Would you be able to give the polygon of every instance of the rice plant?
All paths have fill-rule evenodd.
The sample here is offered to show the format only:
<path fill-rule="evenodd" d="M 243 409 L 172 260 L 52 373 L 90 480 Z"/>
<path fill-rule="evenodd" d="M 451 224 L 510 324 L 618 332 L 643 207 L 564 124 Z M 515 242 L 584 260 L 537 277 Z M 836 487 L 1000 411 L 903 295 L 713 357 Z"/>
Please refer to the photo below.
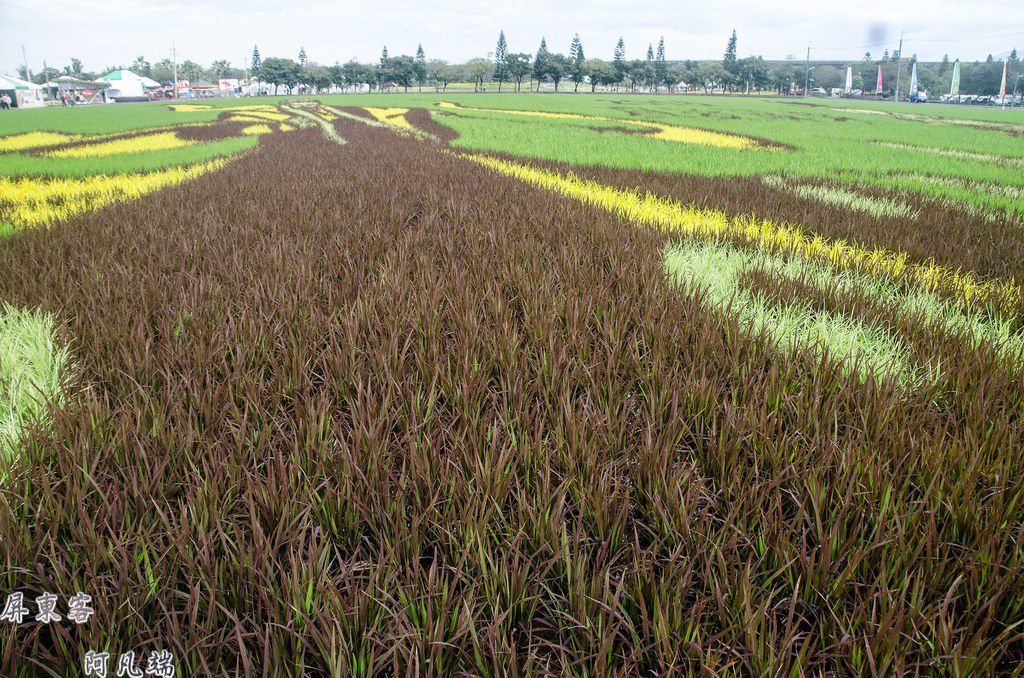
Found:
<path fill-rule="evenodd" d="M 0 656 L 0 675 L 80 674 L 83 648 L 168 648 L 181 675 L 1012 675 L 1022 662 L 1024 489 L 1018 479 L 1024 427 L 1019 317 L 992 299 L 1019 282 L 1020 229 L 953 213 L 918 196 L 906 200 L 922 217 L 906 223 L 799 197 L 740 174 L 783 173 L 795 181 L 824 180 L 835 166 L 802 146 L 824 106 L 659 97 L 577 97 L 580 116 L 637 119 L 779 140 L 791 150 L 765 153 L 667 143 L 637 135 L 594 133 L 588 120 L 503 115 L 444 125 L 446 109 L 426 110 L 437 95 L 401 99 L 420 134 L 383 125 L 362 107 L 393 107 L 395 95 L 289 103 L 289 132 L 244 139 L 258 149 L 185 181 L 74 214 L 57 227 L 26 229 L 0 242 L 0 298 L 41 318 L 60 317 L 60 338 L 74 351 L 74 370 L 17 435 L 0 498 L 0 548 L 8 592 L 89 592 L 96 612 L 88 625 L 8 629 Z M 511 151 L 536 143 L 539 157 L 578 152 L 596 160 L 572 168 L 454 152 L 442 144 L 481 143 L 458 133 L 486 123 Z M 641 173 L 638 158 L 624 155 L 617 169 L 592 147 L 567 148 L 588 136 L 716 164 Z M 248 124 L 279 124 L 266 118 L 180 132 L 197 146 L 234 140 Z M 566 97 L 482 97 L 473 102 L 566 113 Z M 995 152 L 995 129 L 963 129 L 983 153 Z M 203 108 L 154 114 L 211 120 L 236 113 Z M 875 116 L 881 138 L 918 123 Z M 39 204 L 58 206 L 62 189 L 33 186 Z M 973 164 L 962 178 L 986 182 L 1001 170 Z M 950 127 L 936 124 L 921 133 L 929 144 Z M 666 275 L 666 252 L 689 277 Z M 116 106 L 86 120 L 101 127 Z M 885 165 L 903 152 L 880 148 Z M 912 158 L 899 171 L 922 172 Z"/>

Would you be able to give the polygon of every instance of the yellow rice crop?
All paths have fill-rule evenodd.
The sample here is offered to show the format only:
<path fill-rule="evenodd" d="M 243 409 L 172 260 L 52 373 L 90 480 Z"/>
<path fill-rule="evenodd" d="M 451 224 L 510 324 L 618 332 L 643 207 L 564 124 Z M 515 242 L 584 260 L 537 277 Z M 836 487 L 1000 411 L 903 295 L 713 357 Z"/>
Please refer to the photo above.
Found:
<path fill-rule="evenodd" d="M 249 122 L 266 123 L 265 119 L 249 114 L 232 114 L 225 120 L 228 122 Z"/>
<path fill-rule="evenodd" d="M 259 135 L 272 133 L 274 131 L 266 124 L 255 124 L 243 128 L 241 132 L 242 135 Z"/>
<path fill-rule="evenodd" d="M 275 106 L 264 104 L 241 105 L 235 106 L 221 107 L 217 107 L 205 104 L 172 104 L 167 107 L 176 112 L 195 112 L 215 110 L 228 111 L 267 111 L 272 112 L 276 110 Z"/>
<path fill-rule="evenodd" d="M 191 145 L 197 142 L 179 138 L 174 132 L 160 132 L 162 133 L 149 134 L 95 144 L 79 145 L 68 148 L 50 152 L 48 156 L 60 158 L 74 158 L 101 157 L 119 154 L 138 153 L 171 149 Z"/>
<path fill-rule="evenodd" d="M 291 116 L 281 113 L 275 111 L 247 110 L 242 113 L 246 117 L 277 122 L 286 120 Z M 239 115 L 235 115 L 234 118 L 243 117 Z"/>
<path fill-rule="evenodd" d="M 906 254 L 881 248 L 864 248 L 839 239 L 833 240 L 805 233 L 798 227 L 750 217 L 730 217 L 720 212 L 684 206 L 677 202 L 648 194 L 643 195 L 579 178 L 571 174 L 567 176 L 481 155 L 467 155 L 470 159 L 500 173 L 604 209 L 639 224 L 705 239 L 730 238 L 749 243 L 769 252 L 797 255 L 805 259 L 826 262 L 836 267 L 860 271 L 906 281 L 927 290 L 943 291 L 963 303 L 987 305 L 1010 315 L 1019 313 L 1024 299 L 1021 288 L 1011 280 L 980 280 L 971 273 L 939 266 L 933 262 L 909 264 Z"/>
<path fill-rule="evenodd" d="M 78 140 L 81 136 L 53 132 L 37 131 L 4 137 L 0 137 L 0 152 L 20 151 L 62 144 Z"/>
<path fill-rule="evenodd" d="M 294 131 L 295 127 L 287 123 L 281 123 L 279 126 L 279 131 L 283 132 L 287 132 Z"/>
<path fill-rule="evenodd" d="M 741 150 L 758 147 L 757 141 L 749 138 L 725 133 L 653 122 L 566 113 L 520 110 L 509 110 L 466 107 L 448 102 L 440 102 L 436 105 L 441 108 L 472 111 L 555 119 L 565 119 L 595 121 L 629 125 L 645 128 L 655 128 L 655 132 L 642 134 L 650 138 L 677 143 L 709 146 Z M 760 147 L 764 150 L 774 150 L 769 147 Z"/>
<path fill-rule="evenodd" d="M 655 134 L 647 135 L 652 138 L 686 144 L 691 144 L 738 149 L 745 149 L 757 146 L 756 142 L 748 138 L 722 133 L 693 128 L 679 127 L 657 123 L 644 123 L 659 130 Z"/>
<path fill-rule="evenodd" d="M 409 108 L 384 108 L 366 107 L 365 109 L 378 121 L 393 127 L 408 129 L 412 129 L 414 127 L 406 120 L 405 116 L 408 112 Z"/>
<path fill-rule="evenodd" d="M 482 112 L 498 113 L 506 115 L 516 115 L 554 119 L 571 119 L 584 120 L 588 119 L 597 120 L 608 120 L 608 118 L 585 116 L 580 114 L 536 111 L 507 109 L 492 109 L 463 106 L 449 102 L 438 102 L 437 105 L 440 108 Z"/>
<path fill-rule="evenodd" d="M 189 166 L 172 168 L 143 174 L 99 175 L 82 178 L 55 178 L 45 179 L 0 177 L 0 221 L 24 227 L 48 225 L 86 211 L 97 209 L 111 203 L 130 200 L 160 189 L 186 181 L 222 167 L 230 161 L 227 157 Z"/>
<path fill-rule="evenodd" d="M 196 104 L 172 104 L 167 107 L 176 112 L 195 112 L 213 110 L 212 106 Z"/>

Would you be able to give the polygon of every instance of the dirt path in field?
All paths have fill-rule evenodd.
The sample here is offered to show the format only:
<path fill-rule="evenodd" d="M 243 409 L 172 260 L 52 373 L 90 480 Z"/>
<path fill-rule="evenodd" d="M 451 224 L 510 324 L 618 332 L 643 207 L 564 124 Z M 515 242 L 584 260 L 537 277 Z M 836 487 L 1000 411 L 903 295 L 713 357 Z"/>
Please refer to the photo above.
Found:
<path fill-rule="evenodd" d="M 914 395 L 845 377 L 834 361 L 799 357 L 787 361 L 665 280 L 662 260 L 666 237 L 494 173 L 427 143 L 338 119 L 345 146 L 329 143 L 318 128 L 263 137 L 259 150 L 197 181 L 0 242 L 0 298 L 62 317 L 80 372 L 71 403 L 27 442 L 21 470 L 0 495 L 0 552 L 12 591 L 91 594 L 96 614 L 88 625 L 5 627 L 0 674 L 28 677 L 40 666 L 68 676 L 89 648 L 173 651 L 181 674 L 290 675 L 440 673 L 640 674 L 755 671 L 770 650 L 775 671 L 857 673 L 863 648 L 908 670 L 929 666 L 941 641 L 996 668 L 1020 659 L 1019 644 L 1002 631 L 1021 612 L 1016 589 L 1024 570 L 1016 543 L 1021 506 L 1005 477 L 1022 437 L 1019 390 L 1005 377 L 967 359 L 951 369 L 962 398 L 944 407 L 928 389 Z"/>

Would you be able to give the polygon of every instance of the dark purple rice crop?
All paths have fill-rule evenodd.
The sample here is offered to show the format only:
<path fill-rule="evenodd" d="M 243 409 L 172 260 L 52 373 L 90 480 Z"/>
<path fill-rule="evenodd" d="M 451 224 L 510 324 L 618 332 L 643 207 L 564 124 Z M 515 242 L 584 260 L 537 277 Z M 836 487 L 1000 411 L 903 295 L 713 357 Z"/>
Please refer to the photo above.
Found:
<path fill-rule="evenodd" d="M 318 128 L 264 137 L 260 150 L 194 182 L 0 242 L 0 298 L 57 313 L 80 374 L 48 429 L 32 431 L 0 497 L 4 592 L 88 592 L 97 612 L 87 626 L 0 625 L 0 674 L 13 676 L 74 674 L 86 650 L 168 649 L 176 655 L 180 675 L 514 675 L 1009 674 L 1024 660 L 1022 397 L 1020 382 L 986 366 L 987 355 L 936 335 L 954 395 L 927 387 L 910 395 L 889 382 L 857 381 L 831 357 L 808 353 L 783 356 L 665 278 L 662 259 L 668 237 L 496 174 L 429 144 L 339 119 L 345 147 L 328 142 Z"/>

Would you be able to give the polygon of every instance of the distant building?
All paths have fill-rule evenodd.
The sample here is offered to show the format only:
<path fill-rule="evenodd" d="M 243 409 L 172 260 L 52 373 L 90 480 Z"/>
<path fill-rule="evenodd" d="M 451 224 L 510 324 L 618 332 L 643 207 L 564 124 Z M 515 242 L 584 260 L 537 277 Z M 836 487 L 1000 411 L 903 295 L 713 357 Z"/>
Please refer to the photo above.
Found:
<path fill-rule="evenodd" d="M 35 107 L 41 107 L 45 105 L 43 87 L 34 83 L 10 76 L 0 75 L 0 95 L 5 93 L 11 98 L 11 106 L 20 108 Z"/>
<path fill-rule="evenodd" d="M 127 70 L 115 70 L 105 75 L 100 79 L 111 83 L 106 92 L 107 100 L 124 101 L 135 101 L 148 100 L 147 92 L 160 88 L 159 83 L 147 77 L 141 76 Z"/>

